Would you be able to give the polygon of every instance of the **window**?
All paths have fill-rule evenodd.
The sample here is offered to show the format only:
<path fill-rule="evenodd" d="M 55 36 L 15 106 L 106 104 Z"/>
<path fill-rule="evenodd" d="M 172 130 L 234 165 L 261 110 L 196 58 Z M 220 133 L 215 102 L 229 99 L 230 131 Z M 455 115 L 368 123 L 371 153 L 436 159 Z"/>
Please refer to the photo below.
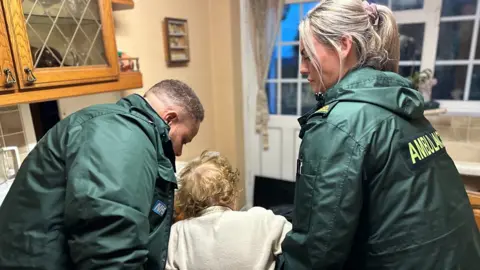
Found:
<path fill-rule="evenodd" d="M 424 0 L 372 0 L 368 1 L 371 3 L 375 3 L 387 6 L 393 11 L 398 11 L 416 9 L 422 9 L 424 5 Z"/>
<path fill-rule="evenodd" d="M 278 39 L 272 55 L 266 86 L 270 114 L 293 115 L 300 115 L 311 109 L 316 103 L 315 97 L 306 78 L 303 78 L 299 71 L 300 58 L 299 53 L 299 36 L 298 27 L 301 18 L 305 16 L 307 12 L 315 6 L 317 2 L 308 2 L 304 3 L 298 3 L 288 4 L 285 6 L 283 18 L 278 35 Z"/>
<path fill-rule="evenodd" d="M 400 45 L 401 43 L 400 53 L 399 72 L 402 76 L 406 77 L 410 77 L 416 72 L 420 70 L 424 36 L 425 28 L 425 23 L 414 23 L 412 24 L 399 24 L 398 27 L 400 35 Z"/>
<path fill-rule="evenodd" d="M 438 83 L 434 88 L 432 94 L 433 99 L 438 101 L 451 112 L 472 113 L 480 113 L 480 44 L 478 36 L 480 25 L 480 0 L 370 0 L 369 2 L 386 5 L 392 9 L 397 20 L 400 34 L 401 46 L 400 67 L 399 72 L 402 76 L 409 77 L 415 72 L 428 68 L 434 70 Z M 298 26 L 301 19 L 312 8 L 318 3 L 308 0 L 287 0 L 277 42 L 273 54 L 266 85 L 270 114 L 298 116 L 306 112 L 314 106 L 316 102 L 307 80 L 299 72 L 300 59 Z"/>
<path fill-rule="evenodd" d="M 438 44 L 436 53 L 435 74 L 438 79 L 438 83 L 433 92 L 433 99 L 452 100 L 480 100 L 480 78 L 479 67 L 480 61 L 476 60 L 480 57 L 476 52 L 479 51 L 478 32 L 478 22 L 480 15 L 476 0 L 461 1 L 455 0 L 443 0 L 439 27 Z"/>

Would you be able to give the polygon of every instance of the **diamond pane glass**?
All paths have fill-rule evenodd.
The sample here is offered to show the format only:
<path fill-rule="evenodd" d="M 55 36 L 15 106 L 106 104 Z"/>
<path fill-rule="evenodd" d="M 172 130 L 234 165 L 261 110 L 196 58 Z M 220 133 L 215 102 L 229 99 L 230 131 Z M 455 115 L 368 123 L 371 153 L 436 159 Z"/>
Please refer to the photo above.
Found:
<path fill-rule="evenodd" d="M 98 0 L 31 0 L 29 1 L 23 1 L 23 9 L 27 28 L 27 32 L 31 48 L 34 68 L 75 66 L 96 65 L 108 65 L 106 57 L 102 33 L 101 15 L 100 17 Z"/>

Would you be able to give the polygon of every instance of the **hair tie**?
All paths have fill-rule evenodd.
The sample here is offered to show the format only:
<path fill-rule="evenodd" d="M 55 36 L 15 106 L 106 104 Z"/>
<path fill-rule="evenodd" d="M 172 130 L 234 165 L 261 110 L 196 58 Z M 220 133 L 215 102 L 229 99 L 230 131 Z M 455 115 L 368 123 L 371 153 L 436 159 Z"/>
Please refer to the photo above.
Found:
<path fill-rule="evenodd" d="M 379 14 L 377 6 L 375 3 L 368 3 L 367 1 L 363 1 L 363 5 L 368 15 L 371 22 L 374 26 L 378 26 L 379 20 Z"/>

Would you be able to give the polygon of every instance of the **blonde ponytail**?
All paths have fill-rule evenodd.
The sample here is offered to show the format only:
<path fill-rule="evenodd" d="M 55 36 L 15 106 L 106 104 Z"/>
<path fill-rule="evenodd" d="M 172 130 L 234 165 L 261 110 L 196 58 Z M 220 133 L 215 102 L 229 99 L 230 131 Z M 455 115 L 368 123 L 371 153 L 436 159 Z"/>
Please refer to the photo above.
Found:
<path fill-rule="evenodd" d="M 398 73 L 398 68 L 400 56 L 400 52 L 399 35 L 397 24 L 393 14 L 391 10 L 387 7 L 381 5 L 377 5 L 377 7 L 379 18 L 379 24 L 376 30 L 382 42 L 382 47 L 387 53 L 387 57 L 383 65 L 382 70 L 386 71 L 390 71 Z"/>

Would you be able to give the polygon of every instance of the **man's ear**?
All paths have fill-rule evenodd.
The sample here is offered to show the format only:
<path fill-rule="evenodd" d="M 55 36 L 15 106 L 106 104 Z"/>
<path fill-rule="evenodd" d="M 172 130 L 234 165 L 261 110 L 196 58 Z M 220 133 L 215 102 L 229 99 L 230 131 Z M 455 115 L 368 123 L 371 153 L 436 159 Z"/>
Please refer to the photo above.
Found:
<path fill-rule="evenodd" d="M 167 122 L 169 124 L 177 120 L 178 120 L 178 116 L 177 112 L 170 110 L 168 111 L 166 111 L 163 118 L 165 122 Z"/>

